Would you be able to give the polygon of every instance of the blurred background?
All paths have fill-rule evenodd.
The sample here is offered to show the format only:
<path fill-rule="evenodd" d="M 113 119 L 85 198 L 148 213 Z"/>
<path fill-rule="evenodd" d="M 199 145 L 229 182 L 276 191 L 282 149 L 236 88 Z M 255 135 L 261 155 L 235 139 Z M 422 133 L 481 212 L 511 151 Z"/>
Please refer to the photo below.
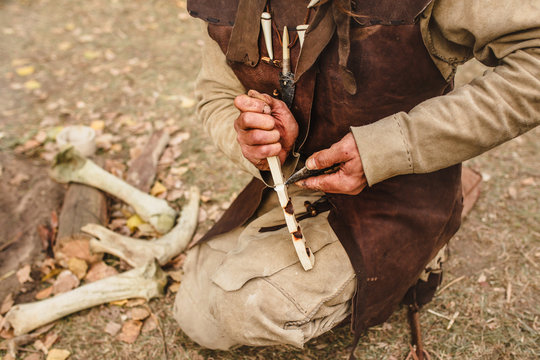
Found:
<path fill-rule="evenodd" d="M 0 0 L 0 306 L 10 295 L 15 303 L 33 301 L 37 293 L 50 285 L 51 278 L 44 280 L 38 269 L 43 263 L 51 234 L 43 234 L 43 227 L 54 231 L 54 212 L 60 212 L 66 187 L 49 180 L 47 170 L 57 150 L 55 136 L 68 125 L 85 125 L 95 129 L 97 149 L 96 161 L 115 175 L 123 177 L 154 131 L 165 129 L 170 135 L 169 143 L 159 161 L 154 194 L 181 208 L 185 191 L 196 184 L 203 194 L 196 240 L 214 223 L 249 179 L 219 155 L 194 115 L 196 101 L 193 94 L 194 81 L 200 65 L 203 26 L 187 14 L 185 1 L 53 0 Z M 479 201 L 452 242 L 442 291 L 422 314 L 425 343 L 433 359 L 537 359 L 540 355 L 540 205 L 539 128 L 470 162 L 469 166 L 483 175 L 482 190 Z M 17 359 L 45 359 L 47 350 L 55 348 L 67 350 L 71 359 L 345 359 L 352 339 L 346 325 L 310 342 L 303 351 L 286 346 L 262 348 L 241 348 L 229 353 L 203 350 L 181 333 L 171 316 L 175 287 L 170 285 L 164 298 L 151 301 L 148 305 L 158 324 L 150 326 L 129 344 L 107 329 L 110 323 L 121 324 L 131 317 L 130 309 L 123 304 L 99 306 L 62 319 L 48 332 L 20 346 Z M 409 335 L 404 311 L 398 311 L 383 325 L 372 329 L 361 340 L 357 355 L 360 359 L 403 359 L 408 352 Z M 128 226 L 129 212 L 118 201 L 110 200 L 111 229 L 134 236 L 148 236 L 143 230 Z M 456 83 L 460 86 L 487 69 L 473 60 L 458 71 Z M 0 358 L 8 359 L 7 341 L 14 335 L 0 331 Z M 126 265 L 109 256 L 104 262 L 118 271 L 126 270 Z M 16 275 L 23 267 L 29 267 L 31 280 L 22 282 Z M 175 285 L 182 281 L 180 276 L 171 280 Z"/>

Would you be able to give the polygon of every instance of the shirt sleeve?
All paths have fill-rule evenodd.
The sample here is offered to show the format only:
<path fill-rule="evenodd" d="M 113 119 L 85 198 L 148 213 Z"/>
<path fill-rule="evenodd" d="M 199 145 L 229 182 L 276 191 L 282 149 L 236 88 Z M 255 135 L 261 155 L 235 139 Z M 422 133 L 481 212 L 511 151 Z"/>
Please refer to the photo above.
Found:
<path fill-rule="evenodd" d="M 237 135 L 234 129 L 234 122 L 241 112 L 234 105 L 234 100 L 236 96 L 246 93 L 245 89 L 229 66 L 227 65 L 225 56 L 217 43 L 206 34 L 204 41 L 201 70 L 195 82 L 195 94 L 198 101 L 196 112 L 197 117 L 202 120 L 206 130 L 219 150 L 242 169 L 255 177 L 262 178 L 259 170 L 243 156 L 239 145 L 236 139 Z M 207 32 L 205 25 L 203 32 Z"/>
<path fill-rule="evenodd" d="M 426 9 L 420 21 L 424 42 L 434 62 L 447 80 L 451 81 L 458 66 L 474 56 L 483 63 L 494 68 L 465 86 L 459 88 L 446 95 L 430 99 L 419 104 L 408 113 L 398 113 L 366 126 L 352 128 L 362 160 L 369 186 L 391 177 L 403 174 L 432 172 L 466 160 L 482 153 L 539 125 L 540 117 L 540 1 L 533 0 L 436 0 Z"/>

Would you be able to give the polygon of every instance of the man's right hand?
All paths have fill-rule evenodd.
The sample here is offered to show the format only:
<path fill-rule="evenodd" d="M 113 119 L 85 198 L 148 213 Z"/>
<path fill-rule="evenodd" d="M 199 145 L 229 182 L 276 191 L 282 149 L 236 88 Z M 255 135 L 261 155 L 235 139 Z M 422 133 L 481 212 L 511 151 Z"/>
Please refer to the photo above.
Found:
<path fill-rule="evenodd" d="M 234 104 L 241 112 L 240 116 L 235 120 L 234 126 L 237 133 L 237 141 L 239 142 L 243 155 L 260 170 L 268 170 L 269 168 L 266 158 L 272 156 L 278 156 L 282 164 L 291 150 L 298 135 L 298 125 L 292 114 L 285 103 L 266 94 L 261 94 L 254 90 L 250 90 L 247 95 L 241 95 L 235 98 Z"/>

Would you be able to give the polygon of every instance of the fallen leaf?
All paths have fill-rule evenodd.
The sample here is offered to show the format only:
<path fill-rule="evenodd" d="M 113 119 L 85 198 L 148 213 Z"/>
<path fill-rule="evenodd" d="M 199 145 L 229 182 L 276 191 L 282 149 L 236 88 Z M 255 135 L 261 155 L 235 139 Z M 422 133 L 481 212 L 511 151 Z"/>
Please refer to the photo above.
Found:
<path fill-rule="evenodd" d="M 532 186 L 536 185 L 534 178 L 530 177 L 528 178 L 527 178 L 521 181 L 521 184 L 525 186 Z"/>
<path fill-rule="evenodd" d="M 41 356 L 39 353 L 33 353 L 28 355 L 22 360 L 41 360 L 42 357 Z"/>
<path fill-rule="evenodd" d="M 104 262 L 100 262 L 91 266 L 90 270 L 86 273 L 85 281 L 89 282 L 93 282 L 110 276 L 117 275 L 118 273 L 114 267 L 106 265 Z"/>
<path fill-rule="evenodd" d="M 41 281 L 44 282 L 56 276 L 61 273 L 63 269 L 61 268 L 55 268 L 50 270 L 47 274 L 42 277 Z"/>
<path fill-rule="evenodd" d="M 15 357 L 14 358 L 11 354 L 7 354 L 1 359 L 4 360 L 16 360 Z"/>
<path fill-rule="evenodd" d="M 146 333 L 155 330 L 157 327 L 157 323 L 154 316 L 149 316 L 144 322 L 142 329 L 141 328 L 142 333 Z"/>
<path fill-rule="evenodd" d="M 0 307 L 0 315 L 4 315 L 6 313 L 10 310 L 14 303 L 14 301 L 11 293 L 9 293 L 4 299 L 1 306 Z"/>
<path fill-rule="evenodd" d="M 158 181 L 156 181 L 153 186 L 150 192 L 151 195 L 156 196 L 157 196 L 167 191 L 167 188 L 162 184 Z"/>
<path fill-rule="evenodd" d="M 17 75 L 22 76 L 28 76 L 34 73 L 35 71 L 35 70 L 34 66 L 28 65 L 29 66 L 24 66 L 16 68 L 15 72 L 16 70 Z"/>
<path fill-rule="evenodd" d="M 43 339 L 43 343 L 47 349 L 50 349 L 58 339 L 59 337 L 57 333 L 51 332 L 46 335 L 44 341 Z"/>
<path fill-rule="evenodd" d="M 169 276 L 175 281 L 177 282 L 181 282 L 184 274 L 185 273 L 181 270 L 177 270 L 173 271 L 168 271 L 167 274 Z"/>
<path fill-rule="evenodd" d="M 11 328 L 7 329 L 0 329 L 0 337 L 7 340 L 12 339 L 15 337 L 14 334 L 14 330 Z"/>
<path fill-rule="evenodd" d="M 53 288 L 52 293 L 55 295 L 66 292 L 75 288 L 79 286 L 80 282 L 79 278 L 70 271 L 68 270 L 64 270 L 59 274 L 57 278 L 53 284 Z"/>
<path fill-rule="evenodd" d="M 180 285 L 180 283 L 176 282 L 175 282 L 171 284 L 168 289 L 169 289 L 169 291 L 173 293 L 177 293 L 179 289 Z"/>
<path fill-rule="evenodd" d="M 63 244 L 59 251 L 66 260 L 75 257 L 84 260 L 90 264 L 98 262 L 102 258 L 102 254 L 92 253 L 89 246 L 89 241 L 85 240 L 74 240 Z"/>
<path fill-rule="evenodd" d="M 38 81 L 34 80 L 30 80 L 24 83 L 24 87 L 28 90 L 35 90 L 41 88 L 41 84 Z"/>
<path fill-rule="evenodd" d="M 47 348 L 42 341 L 38 339 L 38 340 L 35 341 L 33 345 L 35 349 L 42 352 L 46 355 L 48 354 L 48 350 Z"/>
<path fill-rule="evenodd" d="M 182 132 L 175 134 L 169 141 L 169 145 L 172 146 L 176 146 L 180 144 L 184 141 L 189 139 L 190 137 L 190 133 L 188 132 Z"/>
<path fill-rule="evenodd" d="M 48 354 L 46 360 L 66 360 L 71 354 L 68 350 L 62 349 L 51 349 Z"/>
<path fill-rule="evenodd" d="M 173 189 L 172 191 L 168 191 L 167 193 L 166 200 L 170 202 L 173 202 L 183 197 L 184 193 L 184 191 L 179 189 Z"/>
<path fill-rule="evenodd" d="M 116 143 L 117 144 L 112 144 L 109 150 L 114 153 L 115 152 L 119 152 L 121 151 L 123 147 L 122 148 L 122 144 Z"/>
<path fill-rule="evenodd" d="M 485 275 L 485 274 L 482 273 L 479 277 L 477 281 L 479 283 L 486 282 L 487 278 Z"/>
<path fill-rule="evenodd" d="M 150 313 L 146 308 L 142 307 L 135 307 L 131 309 L 131 319 L 134 320 L 143 320 L 150 316 Z"/>
<path fill-rule="evenodd" d="M 142 298 L 134 298 L 136 299 L 131 299 L 126 303 L 126 307 L 131 308 L 145 304 L 147 302 L 146 299 Z"/>
<path fill-rule="evenodd" d="M 133 215 L 127 220 L 126 225 L 132 232 L 136 230 L 139 226 L 143 224 L 145 222 L 139 217 L 140 216 L 136 214 L 134 215 Z"/>
<path fill-rule="evenodd" d="M 111 322 L 108 322 L 104 330 L 107 333 L 112 336 L 116 336 L 122 327 L 123 326 L 113 321 L 109 321 Z"/>
<path fill-rule="evenodd" d="M 127 304 L 128 300 L 126 299 L 121 300 L 113 301 L 109 302 L 110 305 L 121 307 Z"/>
<path fill-rule="evenodd" d="M 193 107 L 196 103 L 196 101 L 192 98 L 183 97 L 181 100 L 180 107 L 183 108 L 189 108 Z"/>
<path fill-rule="evenodd" d="M 101 56 L 101 52 L 92 50 L 88 50 L 84 52 L 83 55 L 87 60 L 93 60 Z"/>
<path fill-rule="evenodd" d="M 117 337 L 118 340 L 128 343 L 134 343 L 139 335 L 142 327 L 142 322 L 135 320 L 128 320 L 123 324 L 121 332 Z"/>
<path fill-rule="evenodd" d="M 102 120 L 95 120 L 91 122 L 90 127 L 96 131 L 102 131 L 105 127 L 105 122 Z"/>
<path fill-rule="evenodd" d="M 508 189 L 508 193 L 513 200 L 517 199 L 518 193 L 516 189 L 512 186 L 511 185 Z"/>
<path fill-rule="evenodd" d="M 78 258 L 70 258 L 68 261 L 68 268 L 72 273 L 76 275 L 78 279 L 83 279 L 87 272 L 88 268 L 87 262 L 83 260 Z"/>
<path fill-rule="evenodd" d="M 53 286 L 50 286 L 38 292 L 35 296 L 36 300 L 41 300 L 47 298 L 52 295 Z"/>
<path fill-rule="evenodd" d="M 18 172 L 9 182 L 9 184 L 15 186 L 19 186 L 24 182 L 28 181 L 30 178 L 27 174 L 19 173 Z"/>
<path fill-rule="evenodd" d="M 20 284 L 24 284 L 24 283 L 29 281 L 33 281 L 33 280 L 30 275 L 31 269 L 30 265 L 28 264 L 26 265 L 17 271 L 16 275 L 18 280 Z"/>
<path fill-rule="evenodd" d="M 123 175 L 126 170 L 126 166 L 123 162 L 116 160 L 110 159 L 106 159 L 104 169 L 119 178 L 123 178 Z"/>
<path fill-rule="evenodd" d="M 58 43 L 58 49 L 61 51 L 65 51 L 71 48 L 72 46 L 73 45 L 69 42 L 65 41 Z"/>

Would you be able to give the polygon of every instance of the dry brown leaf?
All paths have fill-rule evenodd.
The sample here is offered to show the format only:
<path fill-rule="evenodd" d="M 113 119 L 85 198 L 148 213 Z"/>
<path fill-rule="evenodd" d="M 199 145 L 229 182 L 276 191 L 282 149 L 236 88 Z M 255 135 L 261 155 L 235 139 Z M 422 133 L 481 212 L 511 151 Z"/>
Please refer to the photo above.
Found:
<path fill-rule="evenodd" d="M 516 200 L 518 196 L 518 192 L 515 187 L 511 186 L 508 189 L 508 193 L 512 199 Z"/>
<path fill-rule="evenodd" d="M 157 323 L 155 317 L 156 316 L 150 316 L 145 320 L 141 331 L 143 332 L 141 333 L 146 333 L 155 330 L 157 327 Z"/>
<path fill-rule="evenodd" d="M 102 258 L 102 254 L 95 254 L 90 251 L 89 241 L 85 240 L 74 240 L 66 243 L 61 246 L 60 252 L 64 255 L 66 259 L 73 258 L 78 258 L 84 260 L 90 264 L 98 262 Z"/>
<path fill-rule="evenodd" d="M 38 353 L 33 353 L 28 355 L 22 360 L 41 360 L 42 358 L 42 356 Z"/>
<path fill-rule="evenodd" d="M 190 137 L 190 133 L 186 132 L 181 132 L 176 134 L 170 139 L 169 144 L 171 146 L 176 146 L 180 144 L 184 141 L 189 139 Z"/>
<path fill-rule="evenodd" d="M 534 178 L 530 177 L 528 178 L 527 178 L 521 181 L 521 184 L 525 186 L 531 186 L 536 185 Z"/>
<path fill-rule="evenodd" d="M 88 268 L 87 262 L 83 260 L 78 258 L 70 258 L 68 261 L 68 268 L 72 273 L 76 275 L 78 279 L 83 279 L 87 272 Z"/>
<path fill-rule="evenodd" d="M 35 349 L 44 353 L 45 355 L 48 354 L 48 350 L 47 348 L 41 340 L 36 340 L 33 345 Z"/>
<path fill-rule="evenodd" d="M 166 200 L 170 202 L 173 202 L 183 197 L 184 193 L 184 191 L 179 189 L 173 189 L 172 191 L 168 191 L 167 193 Z"/>
<path fill-rule="evenodd" d="M 173 293 L 177 293 L 179 289 L 180 285 L 180 283 L 176 282 L 175 282 L 171 284 L 168 289 L 169 289 L 169 291 Z"/>
<path fill-rule="evenodd" d="M 57 333 L 51 332 L 46 335 L 44 341 L 43 339 L 43 343 L 47 349 L 50 349 L 58 339 L 59 337 Z"/>
<path fill-rule="evenodd" d="M 56 276 L 60 273 L 61 273 L 63 269 L 61 268 L 53 268 L 55 269 L 51 269 L 46 275 L 42 277 L 41 281 L 44 282 L 49 281 L 47 280 L 51 279 Z"/>
<path fill-rule="evenodd" d="M 134 320 L 143 320 L 150 316 L 150 311 L 147 309 L 143 307 L 135 307 L 131 309 L 131 319 Z"/>
<path fill-rule="evenodd" d="M 104 278 L 118 274 L 117 270 L 113 267 L 107 265 L 103 262 L 99 262 L 91 266 L 90 270 L 86 273 L 85 281 L 89 282 L 93 282 Z"/>
<path fill-rule="evenodd" d="M 20 284 L 24 284 L 24 283 L 29 281 L 33 281 L 33 280 L 30 275 L 31 270 L 31 266 L 28 264 L 27 264 L 16 272 L 16 275 L 18 280 Z"/>
<path fill-rule="evenodd" d="M 68 350 L 62 349 L 51 349 L 48 354 L 46 360 L 66 360 L 71 354 Z"/>
<path fill-rule="evenodd" d="M 75 288 L 80 285 L 80 281 L 77 276 L 72 273 L 72 272 L 68 270 L 64 270 L 59 274 L 57 278 L 53 284 L 53 288 L 52 293 L 55 295 L 66 292 Z"/>
<path fill-rule="evenodd" d="M 177 270 L 173 271 L 170 271 L 166 272 L 168 276 L 169 276 L 176 282 L 181 282 L 184 274 L 185 273 L 181 270 Z"/>
<path fill-rule="evenodd" d="M 118 153 L 118 152 L 122 151 L 123 147 L 122 144 L 118 143 L 114 143 L 116 144 L 112 144 L 109 150 L 110 151 L 114 153 Z"/>
<path fill-rule="evenodd" d="M 112 321 L 111 321 L 109 322 L 108 322 L 104 330 L 107 333 L 112 336 L 116 336 L 122 327 L 122 325 Z"/>
<path fill-rule="evenodd" d="M 133 320 L 128 320 L 123 324 L 121 332 L 117 337 L 118 340 L 128 343 L 134 343 L 139 335 L 143 324 L 141 321 Z"/>
<path fill-rule="evenodd" d="M 144 298 L 136 298 L 134 299 L 129 299 L 127 303 L 126 302 L 126 307 L 131 308 L 143 305 L 147 302 Z"/>
<path fill-rule="evenodd" d="M 30 176 L 26 174 L 21 173 L 17 173 L 9 182 L 9 184 L 15 186 L 19 186 L 24 182 L 28 181 L 30 178 Z"/>
<path fill-rule="evenodd" d="M 4 315 L 6 313 L 10 310 L 14 303 L 13 297 L 11 293 L 9 293 L 4 299 L 1 306 L 0 307 L 0 315 Z"/>
<path fill-rule="evenodd" d="M 54 286 L 50 286 L 38 292 L 35 296 L 35 297 L 37 300 L 41 300 L 47 298 L 52 295 L 53 287 Z"/>

